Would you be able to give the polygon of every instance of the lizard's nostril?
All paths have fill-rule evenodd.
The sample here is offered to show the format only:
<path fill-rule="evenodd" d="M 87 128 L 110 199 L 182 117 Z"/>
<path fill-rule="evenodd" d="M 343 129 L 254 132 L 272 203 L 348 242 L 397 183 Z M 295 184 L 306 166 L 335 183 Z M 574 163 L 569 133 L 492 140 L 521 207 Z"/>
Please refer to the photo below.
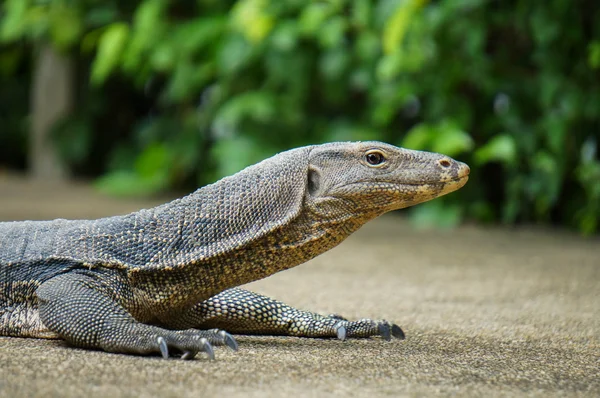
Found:
<path fill-rule="evenodd" d="M 445 168 L 447 168 L 451 166 L 451 162 L 447 159 L 442 159 L 438 161 L 439 165 Z"/>

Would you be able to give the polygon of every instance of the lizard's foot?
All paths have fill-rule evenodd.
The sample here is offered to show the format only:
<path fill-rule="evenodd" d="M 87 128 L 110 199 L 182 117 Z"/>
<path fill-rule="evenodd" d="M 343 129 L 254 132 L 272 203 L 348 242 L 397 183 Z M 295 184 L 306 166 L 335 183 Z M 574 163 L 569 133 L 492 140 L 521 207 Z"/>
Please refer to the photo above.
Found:
<path fill-rule="evenodd" d="M 185 318 L 187 324 L 202 328 L 218 327 L 224 328 L 233 333 L 248 334 L 258 334 L 287 335 L 299 337 L 336 337 L 342 340 L 349 338 L 366 338 L 374 336 L 380 336 L 386 340 L 393 338 L 404 339 L 405 335 L 401 328 L 397 325 L 384 320 L 363 319 L 352 321 L 338 315 L 324 316 L 316 313 L 300 310 L 265 296 L 238 288 L 232 288 L 218 294 L 192 308 Z"/>
<path fill-rule="evenodd" d="M 212 345 L 226 345 L 234 351 L 237 351 L 238 347 L 237 343 L 233 337 L 228 333 L 220 329 L 202 330 L 188 329 L 190 330 L 174 331 L 168 330 L 156 339 L 161 354 L 164 358 L 168 358 L 172 354 L 179 356 L 185 360 L 193 359 L 199 352 L 205 352 L 211 360 L 214 359 L 214 353 Z"/>
<path fill-rule="evenodd" d="M 288 326 L 290 335 L 302 337 L 336 337 L 341 340 L 348 338 L 367 338 L 375 336 L 380 336 L 385 340 L 390 341 L 392 337 L 399 339 L 405 339 L 405 335 L 401 328 L 397 325 L 384 320 L 363 319 L 352 321 L 338 315 L 331 315 L 324 317 L 316 314 L 297 311 L 299 312 L 294 313 L 291 321 Z"/>
<path fill-rule="evenodd" d="M 226 345 L 233 350 L 237 350 L 237 341 L 228 333 L 219 329 L 205 330 L 190 329 L 184 330 L 172 330 L 139 323 L 135 323 L 124 333 L 115 333 L 115 329 L 109 329 L 106 334 L 102 335 L 98 345 L 106 351 L 147 355 L 160 353 L 163 358 L 175 357 L 187 360 L 195 358 L 198 353 L 205 352 L 210 360 L 215 358 L 213 346 Z"/>
<path fill-rule="evenodd" d="M 109 352 L 146 355 L 161 354 L 165 358 L 173 356 L 191 360 L 200 352 L 206 353 L 210 359 L 214 358 L 213 345 L 226 345 L 233 350 L 237 350 L 237 343 L 229 333 L 218 329 L 200 330 L 192 329 L 178 330 L 168 329 L 138 321 L 106 291 L 106 287 L 98 282 L 98 278 L 82 273 L 67 273 L 53 278 L 43 283 L 36 291 L 39 304 L 40 318 L 48 328 L 70 343 L 77 346 L 99 348 Z M 109 274 L 105 280 L 111 281 Z"/>
<path fill-rule="evenodd" d="M 397 325 L 384 320 L 361 319 L 356 321 L 350 321 L 343 317 L 337 314 L 332 314 L 328 317 L 337 321 L 335 326 L 337 338 L 341 340 L 348 338 L 362 338 L 376 336 L 380 336 L 389 342 L 392 337 L 403 340 L 405 337 L 403 330 Z"/>
<path fill-rule="evenodd" d="M 221 346 L 224 345 L 228 346 L 232 351 L 238 351 L 238 345 L 236 341 L 232 335 L 228 333 L 224 330 L 216 329 L 211 329 L 209 330 L 196 330 L 196 332 L 203 334 L 206 339 L 213 345 Z"/>

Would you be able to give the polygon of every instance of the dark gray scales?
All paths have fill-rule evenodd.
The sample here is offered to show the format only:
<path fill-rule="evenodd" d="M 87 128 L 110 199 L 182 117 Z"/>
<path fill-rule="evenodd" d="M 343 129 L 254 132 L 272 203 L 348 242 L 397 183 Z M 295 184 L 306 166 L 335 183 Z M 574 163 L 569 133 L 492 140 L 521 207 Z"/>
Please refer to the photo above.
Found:
<path fill-rule="evenodd" d="M 337 245 L 366 222 L 388 211 L 410 206 L 456 190 L 466 184 L 469 167 L 442 155 L 408 150 L 377 142 L 329 144 L 299 148 L 282 153 L 177 200 L 158 207 L 120 216 L 95 220 L 63 220 L 0 223 L 0 334 L 9 336 L 61 338 L 74 345 L 122 353 L 176 355 L 189 360 L 202 351 L 213 357 L 213 345 L 227 345 L 235 350 L 238 346 L 229 333 L 288 335 L 306 337 L 405 337 L 399 327 L 386 321 L 362 320 L 350 321 L 335 315 L 325 316 L 296 309 L 264 296 L 237 287 L 301 264 Z"/>

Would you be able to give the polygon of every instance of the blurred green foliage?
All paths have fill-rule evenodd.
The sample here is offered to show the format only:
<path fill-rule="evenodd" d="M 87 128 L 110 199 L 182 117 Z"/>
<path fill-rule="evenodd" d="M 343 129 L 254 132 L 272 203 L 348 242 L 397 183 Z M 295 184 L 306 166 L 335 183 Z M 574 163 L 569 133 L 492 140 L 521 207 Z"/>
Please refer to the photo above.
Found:
<path fill-rule="evenodd" d="M 5 0 L 0 27 L 0 77 L 3 89 L 0 99 L 1 146 L 24 149 L 27 109 L 22 91 L 30 83 L 31 54 L 39 44 L 49 43 L 74 57 L 79 64 L 77 113 L 56 127 L 56 137 L 64 157 L 74 170 L 102 176 L 97 183 L 102 189 L 119 194 L 147 194 L 166 189 L 192 187 L 210 182 L 284 149 L 325 141 L 377 139 L 416 149 L 438 151 L 465 161 L 472 166 L 472 181 L 460 192 L 413 209 L 413 219 L 420 225 L 434 224 L 453 225 L 465 218 L 489 222 L 547 221 L 571 226 L 588 235 L 597 231 L 600 218 L 600 165 L 598 153 L 600 121 L 600 7 L 593 1 L 549 0 L 545 2 L 474 0 L 339 0 L 317 1 L 283 0 L 149 0 L 125 2 L 114 0 Z"/>

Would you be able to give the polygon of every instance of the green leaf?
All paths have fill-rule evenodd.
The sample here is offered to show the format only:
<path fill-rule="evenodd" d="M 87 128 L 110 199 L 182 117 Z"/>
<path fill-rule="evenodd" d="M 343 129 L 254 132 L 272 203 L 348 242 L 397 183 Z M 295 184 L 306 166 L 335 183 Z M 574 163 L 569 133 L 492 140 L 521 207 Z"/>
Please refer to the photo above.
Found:
<path fill-rule="evenodd" d="M 275 23 L 273 16 L 268 11 L 268 0 L 239 0 L 231 11 L 231 16 L 232 26 L 244 34 L 246 39 L 253 43 L 259 43 L 265 39 L 272 29 Z"/>
<path fill-rule="evenodd" d="M 359 35 L 356 41 L 355 46 L 355 51 L 360 60 L 370 62 L 376 60 L 380 55 L 381 49 L 380 42 L 377 36 L 374 32 L 370 31 L 365 31 Z"/>
<path fill-rule="evenodd" d="M 165 144 L 157 143 L 147 146 L 144 150 L 137 158 L 134 165 L 136 174 L 140 176 L 143 179 L 152 179 L 158 176 L 165 178 L 168 174 L 169 166 L 171 162 L 171 158 Z"/>
<path fill-rule="evenodd" d="M 180 56 L 184 58 L 192 58 L 194 54 L 202 53 L 206 48 L 219 42 L 226 29 L 226 19 L 219 16 L 213 17 L 208 17 L 196 18 L 190 22 L 178 24 L 173 30 L 171 35 L 172 39 L 170 44 L 176 46 L 180 53 Z"/>
<path fill-rule="evenodd" d="M 284 21 L 278 24 L 277 24 L 271 36 L 271 40 L 273 47 L 280 51 L 287 52 L 291 51 L 296 47 L 298 40 L 298 29 L 296 21 Z"/>
<path fill-rule="evenodd" d="M 172 157 L 165 144 L 152 144 L 144 148 L 143 152 L 136 158 L 133 170 L 118 170 L 108 173 L 95 181 L 95 185 L 100 191 L 117 196 L 148 196 L 165 190 L 169 185 L 169 179 L 172 161 Z"/>
<path fill-rule="evenodd" d="M 259 91 L 254 92 L 248 92 L 234 97 L 221 106 L 216 115 L 213 122 L 213 129 L 216 134 L 222 137 L 230 137 L 236 134 L 238 127 L 244 119 L 250 119 L 256 121 L 265 123 L 276 118 L 276 106 L 275 99 L 269 92 Z"/>
<path fill-rule="evenodd" d="M 388 54 L 380 58 L 379 58 L 376 69 L 376 75 L 379 80 L 384 83 L 390 82 L 396 78 L 400 74 L 402 67 L 402 59 L 403 55 L 399 52 L 393 52 L 395 53 Z"/>
<path fill-rule="evenodd" d="M 24 57 L 28 54 L 27 50 L 19 46 L 20 47 L 7 48 L 0 51 L 0 77 L 6 77 L 13 76 L 17 70 Z"/>
<path fill-rule="evenodd" d="M 334 49 L 324 53 L 321 58 L 319 64 L 321 73 L 329 80 L 335 80 L 341 78 L 348 67 L 350 63 L 350 58 L 348 52 L 340 49 Z"/>
<path fill-rule="evenodd" d="M 166 92 L 166 97 L 169 102 L 176 103 L 184 99 L 189 98 L 196 94 L 202 87 L 214 74 L 214 68 L 212 64 L 194 65 L 189 62 L 182 61 L 177 64 L 174 71 Z"/>
<path fill-rule="evenodd" d="M 355 0 L 351 2 L 352 10 L 352 18 L 351 20 L 353 24 L 362 28 L 369 27 L 372 16 L 372 7 L 374 7 L 372 0 Z"/>
<path fill-rule="evenodd" d="M 420 150 L 429 150 L 433 139 L 434 133 L 430 125 L 424 123 L 420 123 L 412 128 L 404 137 L 402 141 L 401 146 L 409 149 Z"/>
<path fill-rule="evenodd" d="M 432 124 L 422 123 L 415 126 L 407 133 L 402 142 L 402 146 L 413 149 L 422 150 L 426 150 L 441 153 L 450 156 L 454 156 L 472 150 L 474 144 L 472 139 L 469 134 L 459 128 L 450 121 L 445 121 L 437 124 Z"/>
<path fill-rule="evenodd" d="M 421 204 L 410 210 L 410 220 L 412 225 L 419 229 L 443 228 L 447 229 L 455 227 L 462 221 L 463 215 L 463 208 L 457 204 L 452 205 L 444 203 L 444 199 L 438 199 L 438 200 Z"/>
<path fill-rule="evenodd" d="M 593 41 L 588 44 L 588 66 L 592 69 L 596 69 L 600 68 L 600 41 L 596 40 Z"/>
<path fill-rule="evenodd" d="M 580 163 L 584 165 L 591 163 L 597 158 L 597 141 L 594 136 L 590 135 L 586 139 L 581 146 L 580 153 Z"/>
<path fill-rule="evenodd" d="M 252 46 L 242 37 L 238 35 L 229 35 L 220 48 L 217 59 L 218 65 L 218 70 L 222 76 L 227 76 L 232 75 L 243 69 L 250 59 L 252 54 Z"/>
<path fill-rule="evenodd" d="M 27 28 L 27 21 L 28 1 L 22 0 L 7 0 L 4 4 L 2 17 L 0 19 L 0 41 L 12 41 L 21 37 Z"/>
<path fill-rule="evenodd" d="M 452 157 L 462 153 L 471 151 L 474 145 L 474 142 L 468 133 L 462 130 L 452 123 L 448 122 L 442 122 L 433 129 L 435 133 L 433 137 L 431 149 L 432 151 L 444 154 Z"/>
<path fill-rule="evenodd" d="M 228 138 L 217 141 L 211 150 L 213 157 L 217 164 L 217 178 L 231 175 L 250 165 L 258 162 L 261 160 L 273 155 L 274 151 L 268 149 L 264 146 L 259 146 L 257 142 L 246 137 L 239 136 Z"/>
<path fill-rule="evenodd" d="M 399 49 L 408 29 L 414 14 L 428 2 L 428 0 L 405 0 L 398 6 L 396 10 L 385 23 L 382 39 L 382 46 L 385 54 L 391 54 Z"/>
<path fill-rule="evenodd" d="M 52 130 L 52 137 L 62 158 L 71 163 L 77 163 L 84 162 L 91 152 L 93 133 L 89 120 L 82 117 L 74 117 L 65 119 L 54 126 Z"/>
<path fill-rule="evenodd" d="M 172 72 L 175 66 L 177 57 L 175 51 L 176 50 L 172 44 L 167 42 L 161 42 L 154 48 L 149 57 L 149 62 L 153 69 L 159 72 L 166 72 L 164 73 Z M 135 60 L 129 61 L 129 58 L 124 58 L 128 63 L 124 66 L 129 67 L 130 65 L 134 65 Z"/>
<path fill-rule="evenodd" d="M 483 146 L 475 151 L 475 160 L 477 164 L 481 165 L 492 162 L 500 162 L 509 165 L 513 165 L 516 163 L 517 155 L 517 149 L 515 141 L 511 136 L 504 134 L 494 137 Z"/>
<path fill-rule="evenodd" d="M 326 3 L 318 2 L 312 2 L 305 8 L 304 8 L 299 18 L 299 24 L 300 32 L 308 36 L 316 36 L 319 32 L 322 25 L 332 13 L 332 7 Z"/>
<path fill-rule="evenodd" d="M 83 31 L 83 25 L 82 16 L 77 7 L 61 5 L 57 5 L 50 8 L 50 36 L 55 46 L 61 49 L 66 49 L 78 41 Z"/>
<path fill-rule="evenodd" d="M 95 181 L 94 185 L 99 191 L 109 195 L 120 197 L 140 197 L 149 196 L 157 193 L 165 189 L 164 181 L 157 179 L 145 179 L 141 177 L 133 171 L 119 170 L 107 174 L 99 178 Z"/>
<path fill-rule="evenodd" d="M 343 121 L 332 122 L 326 132 L 324 138 L 323 142 L 348 141 L 365 141 L 376 140 L 380 138 L 380 132 L 371 128 L 368 126 L 359 125 L 347 120 L 341 120 Z"/>
<path fill-rule="evenodd" d="M 92 67 L 91 80 L 93 84 L 99 84 L 103 82 L 114 69 L 118 66 L 129 35 L 129 27 L 126 23 L 117 22 L 108 26 L 100 38 L 98 48 L 98 52 L 93 62 Z"/>
<path fill-rule="evenodd" d="M 547 215 L 549 210 L 557 201 L 562 181 L 562 177 L 557 160 L 548 151 L 540 150 L 535 155 L 532 160 L 533 175 L 526 187 L 530 197 L 534 200 L 537 218 L 543 219 Z"/>
<path fill-rule="evenodd" d="M 340 16 L 336 16 L 325 21 L 320 30 L 319 41 L 321 45 L 325 48 L 343 48 L 343 44 L 345 40 L 345 34 L 347 27 L 346 19 Z"/>
<path fill-rule="evenodd" d="M 103 28 L 99 28 L 90 31 L 83 35 L 80 42 L 80 48 L 82 53 L 87 55 L 93 52 L 97 48 L 99 40 L 102 36 L 104 29 Z"/>
<path fill-rule="evenodd" d="M 133 22 L 131 32 L 131 38 L 129 41 L 127 51 L 124 52 L 123 57 L 124 68 L 133 73 L 139 66 L 142 61 L 142 54 L 152 48 L 156 47 L 163 37 L 166 29 L 166 22 L 163 17 L 167 4 L 165 0 L 145 0 L 137 7 L 133 16 Z"/>

